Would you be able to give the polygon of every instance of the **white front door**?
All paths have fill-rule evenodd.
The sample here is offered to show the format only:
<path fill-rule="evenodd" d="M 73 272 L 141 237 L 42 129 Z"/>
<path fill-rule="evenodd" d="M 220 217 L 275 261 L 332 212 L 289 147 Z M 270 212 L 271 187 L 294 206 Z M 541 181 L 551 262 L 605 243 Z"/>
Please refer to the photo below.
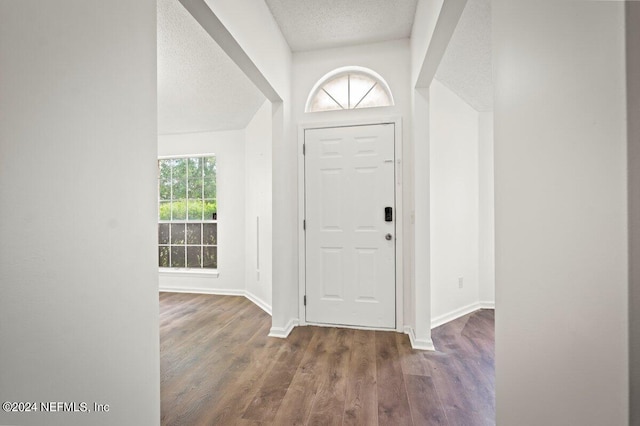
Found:
<path fill-rule="evenodd" d="M 374 125 L 312 129 L 305 130 L 306 305 L 306 322 L 382 328 L 395 328 L 395 181 L 394 124 Z"/>

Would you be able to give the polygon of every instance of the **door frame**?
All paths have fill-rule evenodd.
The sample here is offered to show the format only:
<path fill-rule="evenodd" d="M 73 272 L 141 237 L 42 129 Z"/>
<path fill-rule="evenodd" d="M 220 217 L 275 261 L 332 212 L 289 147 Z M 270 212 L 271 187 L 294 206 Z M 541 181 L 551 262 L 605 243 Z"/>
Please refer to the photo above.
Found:
<path fill-rule="evenodd" d="M 342 127 L 388 124 L 394 124 L 395 176 L 395 233 L 396 237 L 395 244 L 396 322 L 395 331 L 404 332 L 404 261 L 403 248 L 404 242 L 403 173 L 404 166 L 403 162 L 402 117 L 395 115 L 391 116 L 380 116 L 365 118 L 310 122 L 299 122 L 297 140 L 298 156 L 298 270 L 299 284 L 298 311 L 299 325 L 304 326 L 310 324 L 317 326 L 324 326 L 324 324 L 306 323 L 306 308 L 304 304 L 304 297 L 306 290 L 306 235 L 302 225 L 305 217 L 305 195 L 306 191 L 305 178 L 305 159 L 303 153 L 303 146 L 305 139 L 305 130 Z M 369 327 L 359 327 L 339 326 L 348 328 L 376 329 Z M 327 327 L 337 327 L 331 324 L 326 324 Z M 387 328 L 379 330 L 390 330 Z"/>

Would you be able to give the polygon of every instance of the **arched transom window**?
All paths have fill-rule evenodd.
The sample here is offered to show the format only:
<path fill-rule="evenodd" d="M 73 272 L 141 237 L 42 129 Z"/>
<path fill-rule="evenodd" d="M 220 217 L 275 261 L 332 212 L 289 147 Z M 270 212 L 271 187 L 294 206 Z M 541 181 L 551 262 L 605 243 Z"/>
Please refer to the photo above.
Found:
<path fill-rule="evenodd" d="M 305 108 L 305 112 L 313 112 L 335 110 L 345 110 L 394 105 L 393 98 L 389 87 L 382 77 L 370 69 L 359 67 L 346 67 L 337 69 L 327 74 L 318 81 L 310 93 Z"/>

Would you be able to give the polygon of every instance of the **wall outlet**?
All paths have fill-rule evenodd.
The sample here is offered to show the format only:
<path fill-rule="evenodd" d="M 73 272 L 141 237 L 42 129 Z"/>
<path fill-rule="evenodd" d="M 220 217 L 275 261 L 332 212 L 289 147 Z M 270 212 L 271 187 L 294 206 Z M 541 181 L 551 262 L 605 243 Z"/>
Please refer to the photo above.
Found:
<path fill-rule="evenodd" d="M 458 280 L 458 285 L 459 289 L 462 289 L 464 286 L 464 279 L 463 277 L 459 277 Z"/>

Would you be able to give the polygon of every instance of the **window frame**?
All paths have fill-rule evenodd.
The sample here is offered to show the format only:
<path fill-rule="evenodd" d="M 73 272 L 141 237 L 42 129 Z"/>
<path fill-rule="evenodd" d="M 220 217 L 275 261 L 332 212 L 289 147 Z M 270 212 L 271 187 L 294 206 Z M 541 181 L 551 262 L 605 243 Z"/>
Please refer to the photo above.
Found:
<path fill-rule="evenodd" d="M 368 68 L 357 66 L 348 66 L 335 69 L 326 74 L 317 81 L 309 93 L 305 106 L 305 113 L 319 113 L 331 111 L 347 111 L 394 106 L 395 102 L 389 86 L 385 79 L 379 74 Z M 357 104 L 352 107 L 349 103 L 348 108 L 340 108 L 312 111 L 311 109 L 315 99 L 323 90 L 325 86 L 333 81 L 345 76 L 356 75 L 366 77 L 375 83 L 369 91 L 377 85 L 385 92 L 389 99 L 389 105 L 379 105 L 363 107 L 356 107 L 365 99 L 369 92 L 367 92 Z M 339 105 L 342 105 L 337 101 L 328 92 L 327 95 Z"/>
<path fill-rule="evenodd" d="M 218 198 L 217 186 L 218 176 L 218 156 L 214 153 L 204 153 L 202 154 L 191 154 L 169 155 L 158 156 L 156 160 L 158 167 L 157 188 L 157 201 L 156 201 L 158 212 L 156 219 L 157 225 L 157 231 L 156 246 L 158 251 L 160 247 L 169 247 L 169 253 L 173 244 L 160 244 L 159 237 L 159 224 L 185 224 L 185 244 L 175 246 L 182 246 L 186 249 L 189 245 L 186 240 L 187 236 L 186 225 L 191 224 L 216 224 L 216 245 L 202 244 L 202 233 L 200 247 L 216 247 L 216 268 L 194 267 L 190 267 L 186 266 L 187 259 L 185 254 L 185 267 L 168 267 L 158 266 L 160 274 L 177 275 L 188 275 L 186 276 L 201 275 L 212 276 L 217 277 L 219 268 L 218 261 L 218 249 L 219 245 L 218 232 L 217 206 Z M 198 158 L 211 158 L 215 158 L 216 168 L 215 176 L 216 188 L 215 194 L 216 210 L 216 219 L 188 220 L 188 210 L 185 219 L 178 219 L 160 220 L 160 207 L 161 203 L 160 190 L 160 169 L 159 165 L 161 160 L 185 159 Z M 201 234 L 205 228 L 201 225 Z M 190 198 L 185 197 L 186 201 Z M 190 245 L 194 247 L 199 245 Z"/>

